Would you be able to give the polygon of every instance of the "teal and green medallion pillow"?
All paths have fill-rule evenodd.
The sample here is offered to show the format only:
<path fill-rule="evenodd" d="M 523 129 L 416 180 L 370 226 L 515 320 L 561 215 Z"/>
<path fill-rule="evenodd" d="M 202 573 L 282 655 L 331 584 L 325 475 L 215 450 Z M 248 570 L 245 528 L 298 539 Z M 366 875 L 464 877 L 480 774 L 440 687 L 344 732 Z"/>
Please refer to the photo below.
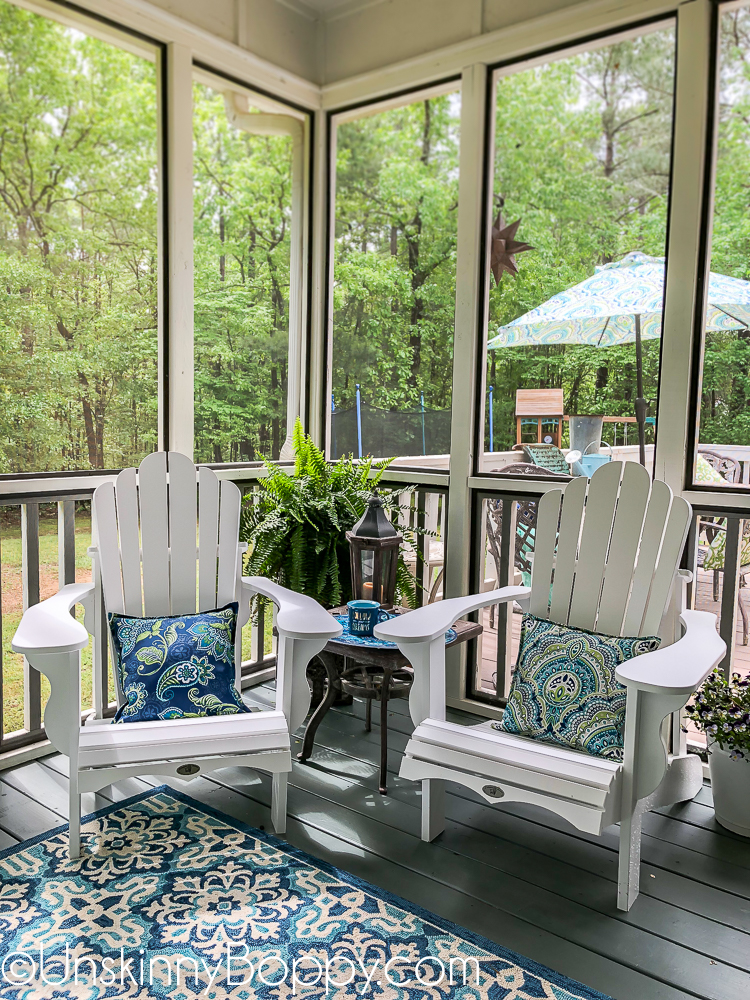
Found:
<path fill-rule="evenodd" d="M 616 680 L 615 671 L 619 665 L 635 656 L 656 650 L 661 642 L 658 637 L 614 637 L 565 626 L 524 614 L 522 624 L 520 648 L 507 705 L 501 722 L 494 725 L 500 730 L 598 756 L 617 762 L 623 760 L 626 689 Z"/>
<path fill-rule="evenodd" d="M 237 623 L 238 603 L 231 603 L 222 608 L 197 614 L 156 618 L 136 618 L 110 613 L 109 618 L 121 688 L 127 702 L 118 709 L 113 722 L 120 723 L 224 715 L 250 712 L 235 688 L 235 654 L 234 645 Z"/>

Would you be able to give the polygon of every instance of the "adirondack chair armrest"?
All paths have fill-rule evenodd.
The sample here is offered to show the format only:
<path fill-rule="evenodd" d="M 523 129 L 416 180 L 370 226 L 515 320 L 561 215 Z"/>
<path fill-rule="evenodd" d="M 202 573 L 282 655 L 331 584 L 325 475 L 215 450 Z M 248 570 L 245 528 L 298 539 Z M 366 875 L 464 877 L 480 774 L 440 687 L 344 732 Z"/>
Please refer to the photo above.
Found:
<path fill-rule="evenodd" d="M 89 636 L 85 626 L 70 615 L 70 610 L 74 605 L 86 602 L 94 593 L 94 583 L 67 584 L 58 593 L 26 610 L 12 640 L 12 650 L 32 658 L 34 654 L 69 653 L 83 649 L 88 643 Z"/>
<path fill-rule="evenodd" d="M 444 634 L 458 619 L 473 611 L 496 604 L 525 600 L 531 595 L 530 587 L 509 586 L 485 593 L 444 600 L 427 605 L 391 619 L 376 626 L 373 633 L 378 638 L 402 644 L 429 642 Z"/>
<path fill-rule="evenodd" d="M 725 654 L 727 647 L 716 631 L 716 616 L 712 613 L 684 610 L 679 617 L 685 628 L 685 632 L 681 639 L 670 645 L 634 658 L 623 663 L 616 671 L 616 678 L 628 687 L 646 693 L 689 697 L 697 690 Z"/>
<path fill-rule="evenodd" d="M 276 627 L 291 638 L 300 639 L 323 638 L 327 641 L 340 635 L 343 629 L 333 616 L 312 598 L 294 592 L 262 577 L 242 577 L 243 588 L 251 594 L 258 593 L 270 599 L 277 606 Z"/>
<path fill-rule="evenodd" d="M 323 650 L 329 640 L 337 637 L 344 631 L 339 622 L 314 599 L 294 592 L 262 577 L 242 577 L 243 593 L 264 595 L 277 606 L 276 625 L 278 632 L 276 700 L 276 708 L 284 714 L 291 732 L 295 732 L 306 716 L 311 702 L 311 690 L 306 678 L 306 669 L 311 659 Z"/>

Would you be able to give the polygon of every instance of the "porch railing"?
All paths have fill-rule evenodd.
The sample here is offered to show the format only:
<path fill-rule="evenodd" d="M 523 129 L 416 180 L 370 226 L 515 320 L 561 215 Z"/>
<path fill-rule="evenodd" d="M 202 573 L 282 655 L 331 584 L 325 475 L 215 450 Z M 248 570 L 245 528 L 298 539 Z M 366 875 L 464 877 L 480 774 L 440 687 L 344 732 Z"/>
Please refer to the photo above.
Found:
<path fill-rule="evenodd" d="M 77 489 L 75 477 L 59 477 L 54 487 L 71 485 L 69 490 L 40 494 L 5 494 L 0 497 L 0 595 L 2 602 L 0 616 L 0 767 L 18 762 L 19 755 L 41 751 L 46 740 L 42 717 L 48 692 L 47 681 L 22 658 L 11 651 L 11 640 L 23 611 L 52 594 L 61 586 L 91 579 L 90 562 L 86 554 L 90 541 L 90 502 L 94 486 Z M 416 534 L 414 544 L 405 546 L 406 563 L 421 586 L 416 587 L 416 605 L 440 598 L 447 508 L 447 496 L 441 487 L 427 487 L 405 493 L 401 525 L 425 530 Z M 106 717 L 114 714 L 115 708 L 109 646 L 103 603 L 96 611 L 103 625 L 82 655 L 82 716 Z M 243 688 L 274 678 L 276 660 L 270 622 L 262 606 L 253 620 L 245 628 L 244 648 L 250 654 L 242 663 Z M 246 495 L 257 487 L 253 480 L 237 483 Z M 407 489 L 411 484 L 397 475 L 389 485 Z"/>
<path fill-rule="evenodd" d="M 727 654 L 720 665 L 728 677 L 733 670 L 750 676 L 750 611 L 746 605 L 750 600 L 750 521 L 735 514 L 695 509 L 683 558 L 683 567 L 693 571 L 693 582 L 688 589 L 688 605 L 699 610 L 711 611 L 717 615 L 717 629 L 727 645 Z M 478 526 L 474 568 L 475 587 L 486 590 L 515 583 L 528 582 L 533 557 L 535 508 L 540 495 L 509 491 L 488 491 L 476 495 L 474 515 Z M 505 604 L 483 611 L 483 631 L 475 669 L 467 671 L 466 697 L 501 709 L 505 705 L 519 644 L 521 616 L 513 606 Z M 696 747 L 706 744 L 703 736 L 689 727 L 688 741 Z"/>
<path fill-rule="evenodd" d="M 90 515 L 87 511 L 93 488 L 61 496 L 47 495 L 39 499 L 9 495 L 0 497 L 0 554 L 2 611 L 0 615 L 0 763 L 17 759 L 18 753 L 42 744 L 46 739 L 43 723 L 43 713 L 47 695 L 47 682 L 26 660 L 11 651 L 11 640 L 23 611 L 67 584 L 91 579 L 86 551 L 90 544 Z M 107 630 L 105 625 L 82 654 L 82 714 L 103 717 L 114 714 L 115 708 Z M 247 623 L 243 644 L 250 654 L 242 663 L 242 682 L 243 688 L 275 677 L 276 656 L 268 622 L 261 609 L 255 622 Z M 104 624 L 104 606 L 95 609 Z"/>

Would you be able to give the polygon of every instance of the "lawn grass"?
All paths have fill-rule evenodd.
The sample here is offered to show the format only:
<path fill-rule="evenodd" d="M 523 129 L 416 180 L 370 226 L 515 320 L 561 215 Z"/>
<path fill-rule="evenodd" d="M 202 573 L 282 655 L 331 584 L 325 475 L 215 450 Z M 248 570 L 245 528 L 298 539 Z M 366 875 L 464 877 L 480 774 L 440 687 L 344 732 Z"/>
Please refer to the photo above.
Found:
<path fill-rule="evenodd" d="M 22 555 L 20 507 L 2 508 L 2 522 L 0 526 L 0 559 L 2 592 L 3 731 L 7 735 L 24 727 L 24 683 L 23 658 L 11 650 L 11 642 L 22 615 L 23 607 L 22 584 Z M 56 504 L 42 504 L 40 508 L 39 537 L 40 595 L 43 600 L 55 593 L 59 586 L 58 573 L 58 546 Z M 91 562 L 86 550 L 91 544 L 91 520 L 88 510 L 77 511 L 75 528 L 76 582 L 85 582 L 91 579 Z M 81 690 L 82 707 L 90 707 L 92 694 L 91 649 L 90 645 L 82 653 Z M 46 704 L 49 693 L 49 682 L 42 676 L 42 705 Z M 77 610 L 78 618 L 82 617 L 82 608 Z"/>
<path fill-rule="evenodd" d="M 11 641 L 20 621 L 23 609 L 22 586 L 22 555 L 20 506 L 0 508 L 0 577 L 2 589 L 2 628 L 3 732 L 7 735 L 24 728 L 24 680 L 23 657 L 11 651 Z M 58 566 L 58 542 L 56 504 L 40 504 L 39 541 L 40 581 L 40 597 L 45 600 L 59 589 Z M 91 560 L 87 553 L 91 540 L 91 519 L 88 504 L 77 504 L 75 527 L 75 564 L 76 582 L 91 581 Z M 81 701 L 82 711 L 92 706 L 92 650 L 90 642 L 81 655 Z M 249 623 L 243 630 L 242 659 L 251 659 L 251 627 Z M 271 650 L 271 620 L 266 620 L 265 650 Z M 49 693 L 49 682 L 42 676 L 42 706 L 46 704 Z M 114 681 L 110 670 L 109 699 L 114 702 Z M 80 607 L 76 609 L 78 619 L 82 619 L 83 611 Z"/>

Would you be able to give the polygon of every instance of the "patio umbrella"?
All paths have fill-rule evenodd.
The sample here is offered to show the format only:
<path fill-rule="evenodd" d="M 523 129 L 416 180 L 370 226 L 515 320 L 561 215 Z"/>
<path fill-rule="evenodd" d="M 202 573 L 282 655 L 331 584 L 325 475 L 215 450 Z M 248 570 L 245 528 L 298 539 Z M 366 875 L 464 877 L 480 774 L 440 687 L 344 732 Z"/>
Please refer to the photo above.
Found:
<path fill-rule="evenodd" d="M 574 344 L 604 347 L 636 342 L 637 398 L 635 402 L 635 414 L 638 427 L 641 464 L 645 464 L 645 432 L 646 404 L 643 398 L 642 341 L 659 338 L 661 334 L 664 275 L 664 258 L 649 256 L 640 252 L 630 252 L 622 260 L 597 267 L 595 274 L 497 330 L 488 344 L 489 349 L 517 346 L 557 344 Z M 706 329 L 710 331 L 750 329 L 750 282 L 710 272 Z"/>

